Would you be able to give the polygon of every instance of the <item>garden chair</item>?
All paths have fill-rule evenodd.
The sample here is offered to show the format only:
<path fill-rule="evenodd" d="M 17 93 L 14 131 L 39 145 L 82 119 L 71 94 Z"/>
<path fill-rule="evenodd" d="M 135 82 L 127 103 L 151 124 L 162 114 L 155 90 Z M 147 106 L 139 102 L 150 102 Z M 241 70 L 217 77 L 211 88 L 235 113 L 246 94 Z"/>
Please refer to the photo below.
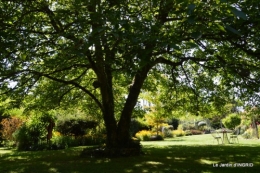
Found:
<path fill-rule="evenodd" d="M 239 143 L 238 136 L 239 130 L 234 130 L 232 134 L 230 136 L 230 142 L 235 143 L 236 143 L 237 140 L 237 143 Z"/>
<path fill-rule="evenodd" d="M 216 139 L 218 143 L 219 145 L 219 139 L 223 144 L 223 141 L 221 137 L 218 132 L 214 131 L 211 131 L 211 134 L 214 139 L 213 142 L 213 144 Z"/>

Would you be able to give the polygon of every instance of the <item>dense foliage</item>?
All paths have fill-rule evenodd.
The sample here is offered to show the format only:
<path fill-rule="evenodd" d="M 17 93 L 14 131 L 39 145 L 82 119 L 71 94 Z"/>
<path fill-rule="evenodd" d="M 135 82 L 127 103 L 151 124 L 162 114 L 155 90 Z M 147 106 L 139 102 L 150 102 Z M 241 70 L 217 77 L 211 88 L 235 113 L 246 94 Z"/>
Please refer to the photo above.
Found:
<path fill-rule="evenodd" d="M 71 135 L 77 137 L 78 137 L 82 136 L 86 134 L 86 130 L 88 129 L 92 129 L 96 127 L 97 126 L 97 122 L 93 121 L 89 121 L 82 119 L 71 119 L 63 121 L 58 121 L 58 122 L 55 128 L 58 131 L 62 134 L 65 135 Z"/>
<path fill-rule="evenodd" d="M 239 115 L 235 113 L 231 114 L 230 114 L 222 120 L 222 121 L 225 126 L 226 127 L 230 129 L 234 129 L 236 126 L 240 125 L 241 121 L 241 115 Z"/>
<path fill-rule="evenodd" d="M 231 97 L 239 97 L 251 105 L 258 102 L 249 102 L 252 98 L 258 101 L 259 83 L 260 75 L 259 71 L 260 63 L 259 59 L 260 51 L 259 33 L 257 29 L 260 25 L 259 8 L 259 1 L 218 0 L 214 1 L 186 0 L 133 0 L 129 1 L 121 0 L 87 0 L 29 1 L 17 0 L 15 1 L 0 1 L 0 45 L 0 80 L 1 94 L 6 94 L 15 99 L 17 104 L 21 104 L 25 97 L 33 102 L 35 107 L 40 107 L 48 110 L 61 106 L 80 104 L 102 115 L 106 128 L 108 148 L 126 148 L 132 146 L 129 130 L 133 111 L 141 91 L 155 91 L 163 96 L 163 111 L 172 111 L 172 109 L 180 109 L 197 115 L 209 112 L 209 105 L 216 107 L 222 107 Z M 163 88 L 157 88 L 159 83 L 163 84 Z"/>
<path fill-rule="evenodd" d="M 20 119 L 16 117 L 10 117 L 12 118 L 7 118 L 3 119 L 0 123 L 2 128 L 0 131 L 0 132 L 2 135 L 3 139 L 8 140 L 13 140 L 13 133 L 22 125 L 23 121 Z"/>
<path fill-rule="evenodd" d="M 131 137 L 134 137 L 136 133 L 142 130 L 149 130 L 149 126 L 148 123 L 145 122 L 139 119 L 132 119 L 131 122 L 130 129 L 130 133 Z"/>
<path fill-rule="evenodd" d="M 36 148 L 40 145 L 41 142 L 46 142 L 47 136 L 47 128 L 46 130 L 47 123 L 40 120 L 42 119 L 39 118 L 39 114 L 33 114 L 26 123 L 23 124 L 20 128 L 15 131 L 13 135 L 17 144 L 18 149 L 23 150 L 35 149 Z"/>

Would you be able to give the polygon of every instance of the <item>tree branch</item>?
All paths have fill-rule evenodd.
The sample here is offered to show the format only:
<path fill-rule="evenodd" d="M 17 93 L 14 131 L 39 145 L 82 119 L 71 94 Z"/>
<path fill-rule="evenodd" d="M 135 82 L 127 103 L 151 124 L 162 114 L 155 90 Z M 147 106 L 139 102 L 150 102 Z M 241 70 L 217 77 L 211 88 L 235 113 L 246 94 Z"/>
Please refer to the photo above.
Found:
<path fill-rule="evenodd" d="M 50 19 L 52 25 L 54 29 L 58 32 L 62 32 L 63 30 L 63 26 L 60 21 L 56 20 L 55 17 L 55 13 L 54 15 L 53 11 L 50 10 L 48 5 L 45 5 L 42 7 L 42 11 L 46 13 L 44 14 L 47 14 Z"/>
<path fill-rule="evenodd" d="M 67 85 L 71 85 L 75 86 L 75 87 L 80 89 L 91 97 L 101 109 L 102 111 L 103 109 L 103 107 L 99 100 L 88 90 L 84 87 L 77 83 L 73 80 L 68 81 L 64 80 L 51 76 L 48 74 L 46 74 L 32 70 L 27 70 L 32 73 L 37 74 L 40 76 L 42 76 L 57 82 L 62 83 Z"/>
<path fill-rule="evenodd" d="M 93 67 L 89 64 L 74 64 L 68 67 L 63 68 L 55 70 L 51 72 L 49 72 L 49 74 L 53 74 L 68 70 L 71 70 L 73 68 L 79 68 L 79 67 L 83 68 L 87 68 L 87 70 L 91 69 Z"/>
<path fill-rule="evenodd" d="M 154 62 L 154 65 L 159 64 L 159 63 L 169 65 L 175 67 L 180 66 L 178 65 L 182 65 L 183 62 L 191 60 L 192 61 L 197 62 L 201 62 L 201 61 L 203 62 L 208 61 L 208 60 L 200 58 L 191 57 L 187 57 L 179 58 L 181 60 L 178 62 L 174 62 L 170 60 L 168 60 L 162 57 L 157 58 Z"/>

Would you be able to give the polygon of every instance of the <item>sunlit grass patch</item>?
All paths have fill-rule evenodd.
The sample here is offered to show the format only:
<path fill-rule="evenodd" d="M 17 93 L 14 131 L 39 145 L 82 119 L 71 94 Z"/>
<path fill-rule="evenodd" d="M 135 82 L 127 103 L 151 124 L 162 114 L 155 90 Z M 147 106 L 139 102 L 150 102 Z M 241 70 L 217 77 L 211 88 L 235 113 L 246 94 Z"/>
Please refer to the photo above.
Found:
<path fill-rule="evenodd" d="M 0 157 L 5 154 L 9 154 L 12 153 L 12 150 L 11 150 L 4 148 L 0 148 Z"/>

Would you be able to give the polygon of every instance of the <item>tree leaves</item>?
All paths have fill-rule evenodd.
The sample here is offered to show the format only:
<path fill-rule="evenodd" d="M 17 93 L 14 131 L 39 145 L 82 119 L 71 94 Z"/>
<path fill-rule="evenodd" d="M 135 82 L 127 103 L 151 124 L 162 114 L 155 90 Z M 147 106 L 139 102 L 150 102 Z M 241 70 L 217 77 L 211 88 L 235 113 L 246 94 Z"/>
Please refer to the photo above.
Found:
<path fill-rule="evenodd" d="M 241 35 L 240 32 L 239 32 L 235 29 L 232 27 L 228 25 L 227 26 L 226 24 L 225 29 L 234 33 L 234 34 Z"/>
<path fill-rule="evenodd" d="M 195 9 L 196 5 L 194 4 L 190 4 L 189 3 L 188 8 L 187 14 L 191 15 Z"/>
<path fill-rule="evenodd" d="M 201 32 L 193 32 L 191 35 L 193 38 L 197 40 L 197 39 L 201 38 L 202 34 Z"/>
<path fill-rule="evenodd" d="M 226 0 L 210 1 L 160 1 L 153 0 L 149 1 L 138 0 L 125 2 L 118 1 L 119 5 L 111 7 L 104 1 L 99 4 L 94 0 L 90 2 L 80 1 L 58 1 L 49 6 L 47 12 L 42 9 L 42 5 L 36 2 L 26 3 L 21 0 L 10 3 L 1 2 L 3 16 L 7 17 L 7 21 L 0 27 L 1 37 L 0 60 L 1 67 L 0 84 L 2 90 L 7 90 L 5 83 L 16 81 L 19 88 L 17 94 L 13 91 L 13 97 L 24 96 L 22 91 L 32 94 L 36 99 L 41 100 L 40 104 L 49 108 L 58 104 L 62 98 L 62 106 L 86 102 L 88 109 L 93 102 L 87 100 L 95 98 L 104 106 L 110 105 L 116 107 L 108 109 L 119 116 L 128 94 L 133 98 L 127 91 L 127 85 L 136 83 L 136 76 L 139 80 L 138 86 L 134 90 L 139 92 L 142 86 L 144 90 L 155 90 L 158 85 L 153 82 L 142 85 L 146 77 L 153 78 L 152 81 L 163 82 L 154 72 L 160 73 L 173 83 L 166 81 L 165 89 L 176 90 L 177 100 L 174 104 L 183 106 L 194 100 L 206 104 L 211 96 L 223 92 L 228 94 L 231 87 L 245 87 L 254 83 L 251 76 L 239 76 L 236 69 L 241 64 L 255 66 L 252 73 L 255 79 L 259 79 L 259 44 L 259 34 L 256 29 L 259 25 L 259 17 L 256 6 L 250 2 L 239 1 L 235 3 Z M 212 83 L 212 79 L 217 79 L 227 86 L 221 92 L 213 89 L 220 87 Z M 96 80 L 100 82 L 100 87 L 94 89 L 91 84 Z M 183 96 L 184 92 L 188 93 L 190 99 Z M 193 92 L 201 93 L 200 98 Z M 194 104 L 194 108 L 202 108 Z M 139 96 L 135 95 L 133 101 Z M 131 103 L 131 108 L 136 103 Z M 167 95 L 163 98 L 167 101 Z M 93 105 L 93 109 L 99 109 Z M 170 87 L 167 82 L 172 83 Z"/>
<path fill-rule="evenodd" d="M 243 19 L 243 20 L 247 20 L 247 15 L 243 12 L 235 8 L 232 8 L 231 10 L 234 14 L 236 16 Z"/>

